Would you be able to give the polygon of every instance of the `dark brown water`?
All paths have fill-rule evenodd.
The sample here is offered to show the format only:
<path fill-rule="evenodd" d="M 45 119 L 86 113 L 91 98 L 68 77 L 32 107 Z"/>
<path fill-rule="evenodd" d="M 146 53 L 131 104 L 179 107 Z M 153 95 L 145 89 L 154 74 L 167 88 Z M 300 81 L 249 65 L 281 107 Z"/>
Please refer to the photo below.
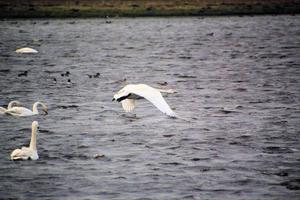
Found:
<path fill-rule="evenodd" d="M 263 16 L 258 17 L 176 18 L 161 18 L 113 19 L 111 24 L 106 24 L 104 19 L 32 20 L 16 20 L 0 21 L 0 105 L 6 105 L 11 100 L 19 100 L 28 108 L 34 102 L 39 100 L 49 105 L 49 115 L 20 118 L 0 115 L 0 199 L 158 199 L 299 199 L 300 191 L 300 47 L 300 16 Z M 181 115 L 187 118 L 193 118 L 191 123 L 166 117 L 146 101 L 139 101 L 134 114 L 125 114 L 120 105 L 111 101 L 113 94 L 123 86 L 119 81 L 126 78 L 129 83 L 144 83 L 158 87 L 157 83 L 168 82 L 168 87 L 177 89 L 178 94 L 166 96 L 166 101 Z M 38 150 L 40 159 L 36 161 L 13 162 L 8 159 L 12 150 L 29 143 L 30 127 L 33 120 L 39 120 Z M 19 47 L 28 46 L 37 49 L 40 53 L 32 55 L 21 55 L 14 52 Z M 104 158 L 93 159 L 93 154 L 104 153 Z M 88 78 L 99 72 L 100 78 Z M 28 71 L 28 76 L 20 76 L 24 71 Z M 61 76 L 69 70 L 69 77 Z"/>

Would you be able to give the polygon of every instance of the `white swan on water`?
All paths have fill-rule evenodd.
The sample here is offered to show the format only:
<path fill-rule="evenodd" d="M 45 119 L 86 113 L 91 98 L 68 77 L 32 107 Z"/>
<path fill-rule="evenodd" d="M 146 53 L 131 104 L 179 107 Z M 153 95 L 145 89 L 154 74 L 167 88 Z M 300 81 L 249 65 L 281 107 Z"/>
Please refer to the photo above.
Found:
<path fill-rule="evenodd" d="M 0 107 L 0 114 L 4 114 L 6 110 L 10 109 L 15 106 L 19 106 L 22 104 L 18 101 L 12 101 L 10 102 L 9 103 L 7 109 L 3 107 Z"/>
<path fill-rule="evenodd" d="M 37 108 L 39 104 L 40 105 L 43 107 L 43 111 L 47 114 L 48 114 L 48 109 L 46 105 L 44 103 L 40 102 L 35 102 L 33 105 L 33 109 L 31 110 L 27 108 L 23 107 L 13 107 L 9 109 L 8 108 L 5 112 L 5 114 L 7 114 L 15 116 L 28 116 L 40 114 L 39 113 Z"/>
<path fill-rule="evenodd" d="M 151 87 L 145 84 L 130 84 L 128 85 L 127 85 L 114 95 L 113 100 L 112 98 L 113 102 L 115 100 L 122 103 L 122 105 L 123 109 L 127 112 L 131 112 L 135 107 L 135 100 L 144 98 L 151 102 L 153 104 L 162 112 L 167 115 L 171 117 L 178 118 L 178 116 L 169 106 L 166 102 L 160 92 L 165 93 L 174 93 L 177 91 L 170 89 L 168 90 L 158 89 Z"/>
<path fill-rule="evenodd" d="M 32 53 L 38 53 L 38 51 L 34 49 L 27 47 L 23 47 L 25 48 L 20 48 L 15 51 L 17 53 L 29 53 L 27 54 Z"/>
<path fill-rule="evenodd" d="M 39 157 L 37 152 L 36 141 L 36 137 L 38 129 L 38 123 L 37 121 L 33 121 L 32 124 L 32 130 L 30 143 L 29 147 L 22 147 L 21 149 L 17 149 L 13 150 L 13 151 L 10 156 L 11 158 L 11 160 L 26 160 L 30 159 L 33 160 L 37 160 Z"/>

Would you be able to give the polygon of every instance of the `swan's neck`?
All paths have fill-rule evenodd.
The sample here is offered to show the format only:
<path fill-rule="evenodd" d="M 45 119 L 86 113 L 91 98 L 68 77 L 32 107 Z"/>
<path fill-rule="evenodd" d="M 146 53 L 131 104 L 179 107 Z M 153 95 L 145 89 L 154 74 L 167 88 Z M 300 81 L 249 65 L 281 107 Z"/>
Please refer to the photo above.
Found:
<path fill-rule="evenodd" d="M 15 102 L 10 102 L 8 105 L 7 109 L 13 108 L 12 107 L 14 103 Z"/>
<path fill-rule="evenodd" d="M 37 102 L 33 104 L 33 110 L 32 110 L 34 114 L 39 114 L 37 107 L 40 103 L 41 102 Z"/>
<path fill-rule="evenodd" d="M 38 149 L 36 147 L 36 139 L 37 127 L 36 126 L 32 126 L 32 130 L 30 144 L 29 148 L 33 150 L 34 150 Z"/>

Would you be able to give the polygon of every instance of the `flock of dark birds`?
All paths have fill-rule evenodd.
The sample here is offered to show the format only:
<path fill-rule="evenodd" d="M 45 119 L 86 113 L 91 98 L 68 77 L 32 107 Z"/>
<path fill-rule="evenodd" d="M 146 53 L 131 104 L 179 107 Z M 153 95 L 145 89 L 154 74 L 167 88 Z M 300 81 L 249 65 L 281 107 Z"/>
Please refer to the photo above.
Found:
<path fill-rule="evenodd" d="M 98 72 L 94 74 L 85 74 L 89 77 L 88 78 L 92 79 L 93 78 L 100 78 L 100 75 L 102 75 Z M 26 71 L 23 71 L 17 74 L 18 77 L 27 77 L 28 75 L 28 70 L 24 70 Z M 70 72 L 68 71 L 64 72 L 59 75 L 62 77 L 68 77 L 70 76 Z M 55 83 L 57 83 L 57 79 L 55 76 L 53 79 L 53 83 L 57 84 Z M 68 83 L 72 83 L 71 79 L 69 77 L 67 80 Z"/>

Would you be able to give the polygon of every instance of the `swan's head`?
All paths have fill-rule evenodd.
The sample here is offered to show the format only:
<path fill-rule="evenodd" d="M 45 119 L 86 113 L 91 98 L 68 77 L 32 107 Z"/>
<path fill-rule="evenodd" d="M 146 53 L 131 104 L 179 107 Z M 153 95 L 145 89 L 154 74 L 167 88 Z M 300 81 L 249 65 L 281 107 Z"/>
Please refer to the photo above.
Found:
<path fill-rule="evenodd" d="M 33 121 L 32 124 L 32 129 L 38 130 L 39 126 L 38 122 L 37 121 Z"/>
<path fill-rule="evenodd" d="M 48 109 L 46 105 L 46 104 L 39 102 L 34 103 L 37 104 L 38 104 L 42 106 L 42 109 L 47 116 L 48 113 Z"/>
<path fill-rule="evenodd" d="M 48 109 L 46 105 L 44 105 L 43 108 L 44 113 L 47 115 L 48 113 Z"/>
<path fill-rule="evenodd" d="M 21 106 L 21 103 L 18 101 L 12 101 L 8 104 L 8 108 L 11 108 L 17 106 Z"/>
<path fill-rule="evenodd" d="M 112 100 L 112 101 L 116 101 L 115 100 L 119 102 L 123 101 L 124 100 L 130 96 L 131 94 L 131 93 L 127 91 L 127 90 L 123 88 L 124 89 L 122 89 L 114 95 L 113 99 Z"/>

